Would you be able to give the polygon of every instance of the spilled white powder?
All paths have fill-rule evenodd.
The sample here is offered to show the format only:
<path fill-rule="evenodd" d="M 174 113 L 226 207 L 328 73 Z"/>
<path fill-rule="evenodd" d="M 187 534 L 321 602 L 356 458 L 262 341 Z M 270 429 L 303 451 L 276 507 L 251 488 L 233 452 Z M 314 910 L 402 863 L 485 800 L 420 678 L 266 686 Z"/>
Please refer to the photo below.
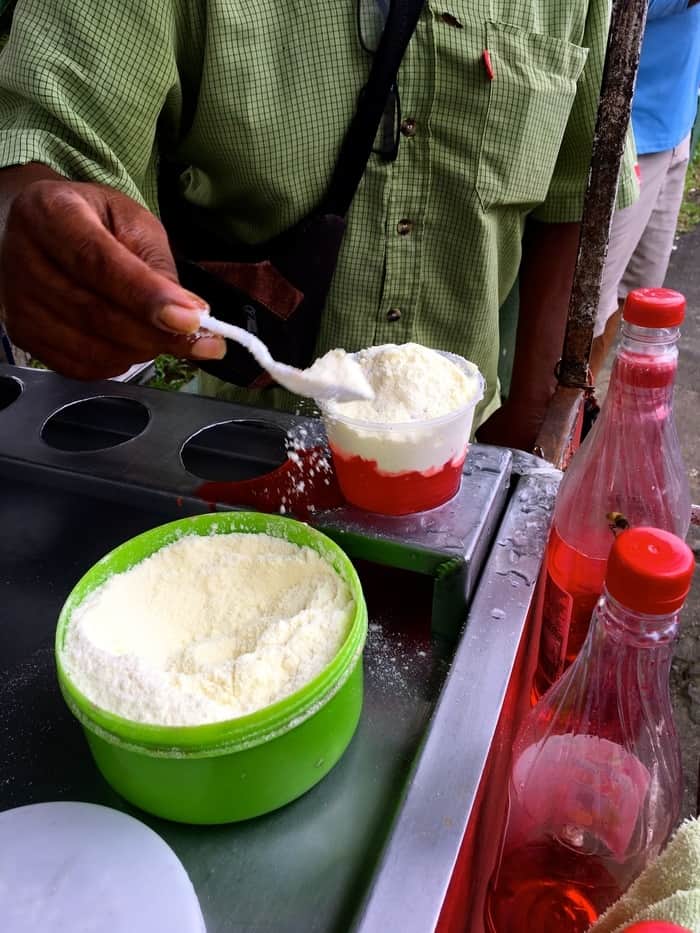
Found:
<path fill-rule="evenodd" d="M 327 402 L 325 408 L 328 413 L 374 423 L 403 423 L 440 417 L 457 410 L 473 401 L 483 389 L 476 366 L 473 373 L 466 373 L 447 357 L 435 351 L 415 343 L 400 344 L 388 344 L 363 350 L 354 355 L 374 392 L 374 399 L 345 402 Z"/>
<path fill-rule="evenodd" d="M 162 549 L 124 573 L 113 576 L 73 611 L 62 654 L 63 665 L 73 682 L 95 705 L 131 720 L 162 725 L 196 725 L 242 716 L 274 703 L 308 683 L 334 658 L 348 633 L 354 604 L 348 585 L 315 550 L 264 534 L 232 534 L 186 537 Z"/>

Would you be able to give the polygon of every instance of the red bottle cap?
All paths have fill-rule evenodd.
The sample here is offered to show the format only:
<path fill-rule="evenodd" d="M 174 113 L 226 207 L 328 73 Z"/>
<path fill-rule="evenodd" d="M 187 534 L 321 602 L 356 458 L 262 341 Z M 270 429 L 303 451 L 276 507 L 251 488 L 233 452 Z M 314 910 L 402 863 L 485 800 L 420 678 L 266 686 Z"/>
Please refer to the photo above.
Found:
<path fill-rule="evenodd" d="M 616 538 L 608 562 L 606 574 L 606 589 L 620 603 L 631 610 L 651 615 L 664 615 L 673 613 L 681 608 L 689 591 L 695 566 L 694 554 L 683 540 L 669 532 L 649 527 L 636 527 L 625 531 Z"/>
<path fill-rule="evenodd" d="M 641 921 L 633 924 L 625 928 L 625 933 L 692 933 L 686 927 L 682 927 L 676 924 L 664 921 Z"/>
<path fill-rule="evenodd" d="M 665 328 L 678 327 L 683 322 L 686 306 L 686 298 L 680 293 L 671 289 L 659 288 L 640 288 L 632 291 L 628 294 L 624 304 L 623 317 L 625 321 L 634 325 L 650 328 Z"/>

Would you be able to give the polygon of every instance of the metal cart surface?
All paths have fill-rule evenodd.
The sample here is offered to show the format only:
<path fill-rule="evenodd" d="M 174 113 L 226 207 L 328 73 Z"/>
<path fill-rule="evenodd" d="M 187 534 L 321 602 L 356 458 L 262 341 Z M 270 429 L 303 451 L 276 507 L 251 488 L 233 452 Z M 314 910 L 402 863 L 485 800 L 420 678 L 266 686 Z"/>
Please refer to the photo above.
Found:
<path fill-rule="evenodd" d="M 523 641 L 558 475 L 537 459 L 477 445 L 471 447 L 459 495 L 439 510 L 393 520 L 338 507 L 312 516 L 315 525 L 342 543 L 359 565 L 370 608 L 364 709 L 357 734 L 336 768 L 304 797 L 274 813 L 245 823 L 216 827 L 179 826 L 135 813 L 158 831 L 182 859 L 199 895 L 208 931 L 430 931 L 438 925 L 461 850 L 468 862 L 477 820 L 486 811 L 477 801 L 504 717 L 513 674 L 525 650 Z M 269 436 L 299 428 L 300 418 L 241 408 L 218 401 L 111 383 L 84 385 L 48 373 L 0 366 L 0 603 L 0 808 L 48 800 L 85 800 L 130 810 L 97 773 L 79 727 L 65 708 L 56 684 L 52 641 L 61 604 L 80 575 L 113 546 L 145 529 L 183 515 L 225 508 L 201 495 L 207 485 L 182 467 L 182 449 L 192 437 L 200 473 L 228 471 L 236 477 L 276 467 L 280 455 Z M 198 432 L 227 421 L 225 450 Z M 258 448 L 251 447 L 250 423 L 257 425 Z M 492 800 L 503 806 L 494 780 Z M 104 450 L 89 449 L 108 442 L 117 444 Z"/>

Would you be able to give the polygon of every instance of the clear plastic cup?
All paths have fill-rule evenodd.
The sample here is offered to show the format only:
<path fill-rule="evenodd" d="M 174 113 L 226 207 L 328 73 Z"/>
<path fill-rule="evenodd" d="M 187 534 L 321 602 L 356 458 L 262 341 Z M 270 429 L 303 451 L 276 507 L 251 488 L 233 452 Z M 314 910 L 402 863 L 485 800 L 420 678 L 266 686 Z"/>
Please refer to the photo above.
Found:
<path fill-rule="evenodd" d="M 469 403 L 449 413 L 433 419 L 400 423 L 378 423 L 349 418 L 335 411 L 322 410 L 338 483 L 347 502 L 365 510 L 388 515 L 403 515 L 432 509 L 452 498 L 459 489 L 463 465 L 468 448 L 475 410 L 483 396 L 484 381 L 475 364 L 457 355 L 438 350 L 471 378 L 478 377 L 480 388 Z"/>

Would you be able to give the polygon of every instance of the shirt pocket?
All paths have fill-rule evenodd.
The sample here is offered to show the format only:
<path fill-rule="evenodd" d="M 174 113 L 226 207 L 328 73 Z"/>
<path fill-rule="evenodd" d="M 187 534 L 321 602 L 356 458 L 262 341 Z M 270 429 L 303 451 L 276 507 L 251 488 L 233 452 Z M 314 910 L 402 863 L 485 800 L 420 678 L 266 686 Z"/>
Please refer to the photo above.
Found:
<path fill-rule="evenodd" d="M 530 32 L 515 26 L 488 21 L 486 25 L 487 44 L 491 65 L 490 95 L 479 155 L 476 188 L 484 211 L 500 205 L 534 205 L 544 201 L 553 175 L 559 151 L 576 94 L 577 81 L 584 68 L 588 50 L 556 37 Z"/>

